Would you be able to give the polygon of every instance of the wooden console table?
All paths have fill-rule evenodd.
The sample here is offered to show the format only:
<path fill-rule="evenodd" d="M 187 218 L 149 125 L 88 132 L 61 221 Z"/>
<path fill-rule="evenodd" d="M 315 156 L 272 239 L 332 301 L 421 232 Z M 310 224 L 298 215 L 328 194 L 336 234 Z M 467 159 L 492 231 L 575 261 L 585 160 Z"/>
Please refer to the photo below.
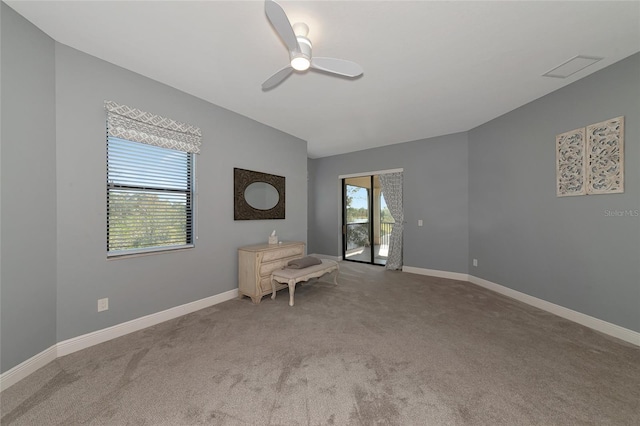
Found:
<path fill-rule="evenodd" d="M 275 270 L 282 269 L 291 260 L 303 257 L 305 246 L 304 242 L 282 242 L 274 245 L 262 244 L 243 247 L 238 249 L 239 283 L 239 298 L 246 296 L 250 297 L 255 305 L 260 303 L 262 296 L 272 293 L 271 275 Z M 277 283 L 277 289 L 285 288 L 288 285 Z"/>

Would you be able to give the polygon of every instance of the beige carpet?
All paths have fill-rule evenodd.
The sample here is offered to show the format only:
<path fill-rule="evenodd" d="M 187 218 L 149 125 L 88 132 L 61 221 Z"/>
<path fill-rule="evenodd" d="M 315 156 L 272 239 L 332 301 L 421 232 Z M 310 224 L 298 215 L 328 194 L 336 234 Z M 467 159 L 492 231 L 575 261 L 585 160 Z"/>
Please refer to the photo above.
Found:
<path fill-rule="evenodd" d="M 233 300 L 61 358 L 3 392 L 1 425 L 193 425 L 529 425 L 640 425 L 640 349 L 628 344 L 467 283 L 384 270 L 380 267 L 341 262 L 340 286 L 322 281 L 304 285 L 296 291 L 296 305 L 289 308 L 287 290 L 282 290 L 275 301 L 265 297 L 257 307 L 249 299 Z"/>

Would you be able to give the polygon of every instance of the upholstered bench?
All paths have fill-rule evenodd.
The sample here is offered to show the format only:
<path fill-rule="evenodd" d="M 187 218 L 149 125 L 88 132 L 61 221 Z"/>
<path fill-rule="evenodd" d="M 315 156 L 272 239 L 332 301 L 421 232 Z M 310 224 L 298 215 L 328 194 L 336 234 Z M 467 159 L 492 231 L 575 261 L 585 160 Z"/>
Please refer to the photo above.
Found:
<path fill-rule="evenodd" d="M 335 270 L 334 282 L 337 286 L 337 280 L 339 272 L 338 262 L 326 259 L 321 259 L 322 263 L 304 268 L 300 269 L 285 269 L 275 270 L 271 275 L 272 297 L 270 298 L 275 299 L 276 295 L 275 281 L 285 284 L 288 284 L 290 298 L 289 305 L 294 306 L 294 296 L 296 283 L 314 278 L 318 278 Z"/>

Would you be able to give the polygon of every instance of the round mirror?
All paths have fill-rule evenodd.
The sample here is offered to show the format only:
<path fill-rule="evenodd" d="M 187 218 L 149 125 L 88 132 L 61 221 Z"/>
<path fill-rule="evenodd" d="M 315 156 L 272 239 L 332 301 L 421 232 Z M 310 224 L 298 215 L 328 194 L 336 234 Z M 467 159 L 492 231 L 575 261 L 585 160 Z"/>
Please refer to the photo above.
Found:
<path fill-rule="evenodd" d="M 279 198 L 278 190 L 270 184 L 265 182 L 254 182 L 246 187 L 244 194 L 246 202 L 252 207 L 259 210 L 268 210 L 273 208 L 278 204 Z"/>

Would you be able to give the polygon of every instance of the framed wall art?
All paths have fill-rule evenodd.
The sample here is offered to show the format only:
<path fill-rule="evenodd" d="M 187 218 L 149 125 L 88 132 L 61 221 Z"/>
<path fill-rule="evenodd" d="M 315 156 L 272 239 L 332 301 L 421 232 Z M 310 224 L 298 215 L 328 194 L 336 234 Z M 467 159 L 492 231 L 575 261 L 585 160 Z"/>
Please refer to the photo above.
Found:
<path fill-rule="evenodd" d="M 586 195 L 585 162 L 585 128 L 580 128 L 556 136 L 556 188 L 558 197 L 582 195 Z"/>
<path fill-rule="evenodd" d="M 588 194 L 624 193 L 624 117 L 622 116 L 587 126 L 586 130 L 587 146 L 586 158 L 587 174 L 586 190 Z"/>

